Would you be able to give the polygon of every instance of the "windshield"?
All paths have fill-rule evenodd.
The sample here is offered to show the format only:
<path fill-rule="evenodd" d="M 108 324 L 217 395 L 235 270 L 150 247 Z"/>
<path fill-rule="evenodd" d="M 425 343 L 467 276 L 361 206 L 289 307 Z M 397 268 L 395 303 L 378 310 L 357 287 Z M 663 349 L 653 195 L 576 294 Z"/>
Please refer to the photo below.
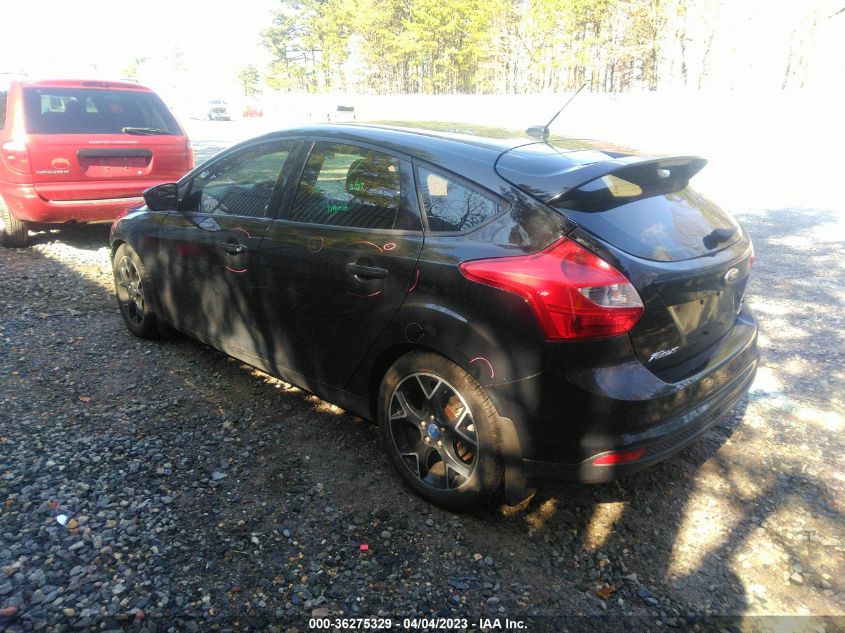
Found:
<path fill-rule="evenodd" d="M 25 88 L 23 92 L 26 128 L 29 133 L 42 134 L 120 134 L 125 132 L 125 128 L 144 128 L 172 135 L 182 135 L 175 118 L 155 93 L 127 90 L 58 88 Z"/>

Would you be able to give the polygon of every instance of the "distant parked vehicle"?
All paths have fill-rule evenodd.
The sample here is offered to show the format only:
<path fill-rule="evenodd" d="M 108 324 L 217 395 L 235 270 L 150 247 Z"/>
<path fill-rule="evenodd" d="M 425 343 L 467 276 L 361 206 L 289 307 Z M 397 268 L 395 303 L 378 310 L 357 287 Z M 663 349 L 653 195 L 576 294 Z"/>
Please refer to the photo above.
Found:
<path fill-rule="evenodd" d="M 194 155 L 189 139 L 167 107 L 153 91 L 136 83 L 74 80 L 16 81 L 0 87 L 0 242 L 7 246 L 22 246 L 27 242 L 28 229 L 71 222 L 111 221 L 127 207 L 142 201 L 141 195 L 144 190 L 160 183 L 177 179 L 194 166 Z"/>
<path fill-rule="evenodd" d="M 208 105 L 207 116 L 208 120 L 222 120 L 227 121 L 231 120 L 231 117 L 228 105 L 224 100 L 220 99 L 209 100 Z"/>

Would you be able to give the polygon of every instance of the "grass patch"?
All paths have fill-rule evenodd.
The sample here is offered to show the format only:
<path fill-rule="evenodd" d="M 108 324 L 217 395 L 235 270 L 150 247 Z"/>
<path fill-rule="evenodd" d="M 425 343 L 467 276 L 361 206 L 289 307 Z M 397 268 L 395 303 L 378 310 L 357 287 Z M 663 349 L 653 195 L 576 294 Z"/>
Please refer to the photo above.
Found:
<path fill-rule="evenodd" d="M 522 130 L 512 129 L 458 122 L 425 121 L 378 120 L 368 123 L 441 132 L 465 134 L 496 139 L 512 139 L 529 141 L 532 139 Z M 641 153 L 632 148 L 596 139 L 571 138 L 552 134 L 547 141 L 551 144 L 571 150 L 592 149 L 603 150 L 634 154 Z"/>

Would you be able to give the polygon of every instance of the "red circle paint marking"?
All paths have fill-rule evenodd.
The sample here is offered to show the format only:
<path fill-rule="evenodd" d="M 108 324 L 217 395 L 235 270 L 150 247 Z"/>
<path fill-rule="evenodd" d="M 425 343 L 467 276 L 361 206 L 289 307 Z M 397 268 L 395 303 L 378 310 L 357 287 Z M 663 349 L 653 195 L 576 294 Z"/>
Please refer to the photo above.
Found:
<path fill-rule="evenodd" d="M 475 362 L 480 361 L 486 364 L 490 371 L 490 378 L 493 379 L 495 375 L 493 367 L 489 360 L 483 357 L 478 356 L 474 358 L 469 361 L 469 365 Z"/>
<path fill-rule="evenodd" d="M 248 237 L 246 238 L 251 238 L 251 236 L 249 232 L 245 229 L 240 227 L 234 227 L 229 229 L 229 230 L 234 231 L 239 231 L 243 233 Z"/>
<path fill-rule="evenodd" d="M 417 286 L 419 279 L 420 275 L 420 271 L 417 267 L 415 275 L 415 278 L 411 286 L 409 287 L 407 292 L 412 292 Z"/>
<path fill-rule="evenodd" d="M 382 248 L 376 244 L 372 242 L 368 241 L 358 241 L 350 243 L 350 246 L 353 245 L 359 244 L 368 245 L 373 247 L 379 250 L 379 252 L 382 252 Z"/>
<path fill-rule="evenodd" d="M 227 266 L 226 265 L 225 269 L 233 273 L 237 273 L 239 274 L 246 273 L 248 269 L 233 269 Z"/>
<path fill-rule="evenodd" d="M 384 251 L 390 251 L 395 249 L 396 248 L 396 244 L 391 242 L 384 245 L 383 248 Z"/>

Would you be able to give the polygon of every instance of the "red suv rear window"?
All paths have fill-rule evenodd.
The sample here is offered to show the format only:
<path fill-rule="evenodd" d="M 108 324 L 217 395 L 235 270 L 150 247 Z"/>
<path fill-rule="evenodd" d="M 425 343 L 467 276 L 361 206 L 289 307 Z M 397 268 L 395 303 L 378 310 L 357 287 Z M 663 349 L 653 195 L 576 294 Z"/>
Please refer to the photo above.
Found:
<path fill-rule="evenodd" d="M 155 93 L 123 90 L 60 88 L 24 88 L 23 93 L 26 131 L 35 134 L 121 134 L 125 128 L 147 128 L 159 134 L 178 135 L 182 133 L 175 119 L 162 101 Z"/>

